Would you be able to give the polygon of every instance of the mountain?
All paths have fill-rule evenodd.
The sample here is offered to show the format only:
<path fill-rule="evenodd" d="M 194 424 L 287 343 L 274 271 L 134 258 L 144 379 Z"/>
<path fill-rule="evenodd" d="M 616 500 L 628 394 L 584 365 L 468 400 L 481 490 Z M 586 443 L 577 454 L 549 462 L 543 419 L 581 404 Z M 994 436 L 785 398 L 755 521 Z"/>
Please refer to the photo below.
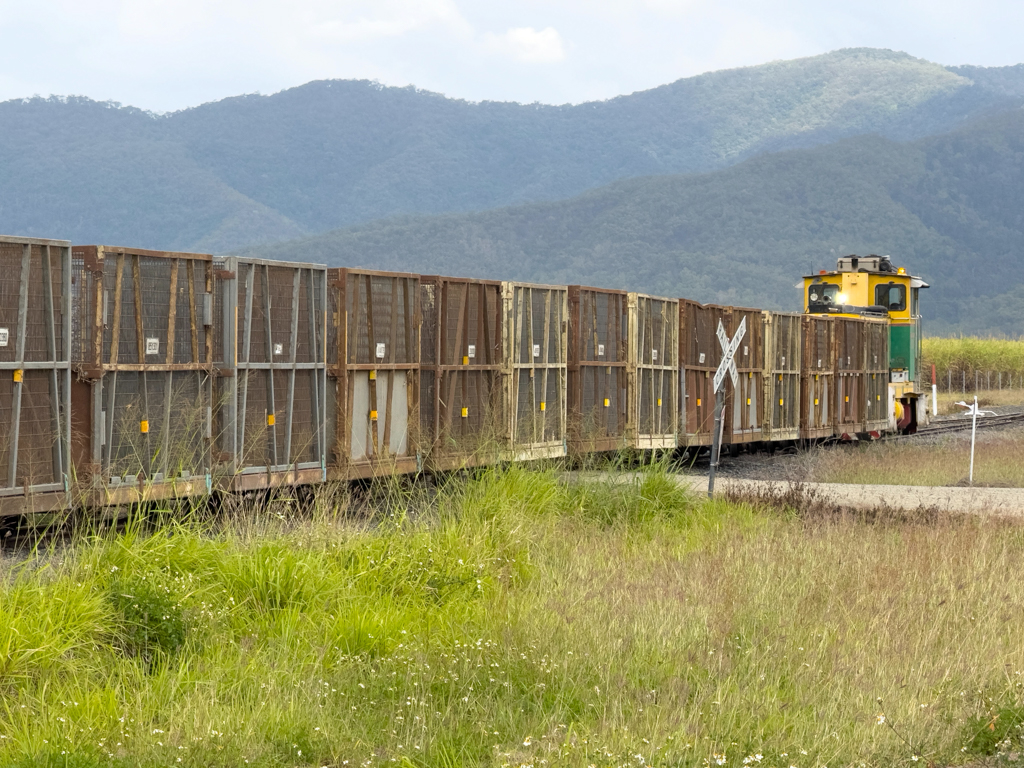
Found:
<path fill-rule="evenodd" d="M 878 136 L 853 137 L 825 146 L 760 155 L 729 168 L 702 174 L 653 176 L 620 181 L 566 200 L 509 207 L 479 213 L 395 218 L 252 251 L 258 255 L 342 265 L 559 283 L 578 282 L 723 303 L 796 310 L 802 297 L 794 285 L 802 274 L 834 266 L 836 255 L 884 253 L 933 284 L 923 303 L 932 333 L 948 333 L 957 330 L 1021 335 L 1024 321 L 1024 109 L 1017 108 L 935 137 L 902 143 Z"/>
<path fill-rule="evenodd" d="M 13 233 L 166 248 L 222 252 L 397 215 L 478 211 L 515 204 L 567 198 L 624 178 L 718 170 L 766 152 L 826 144 L 854 135 L 875 134 L 900 142 L 936 135 L 1024 104 L 1024 65 L 1003 68 L 945 67 L 891 51 L 852 48 L 816 57 L 711 73 L 606 101 L 558 106 L 463 101 L 411 88 L 389 88 L 365 81 L 319 81 L 269 96 L 240 96 L 161 116 L 80 97 L 18 100 L 0 103 L 0 172 L 7 181 L 0 189 L 0 230 Z"/>

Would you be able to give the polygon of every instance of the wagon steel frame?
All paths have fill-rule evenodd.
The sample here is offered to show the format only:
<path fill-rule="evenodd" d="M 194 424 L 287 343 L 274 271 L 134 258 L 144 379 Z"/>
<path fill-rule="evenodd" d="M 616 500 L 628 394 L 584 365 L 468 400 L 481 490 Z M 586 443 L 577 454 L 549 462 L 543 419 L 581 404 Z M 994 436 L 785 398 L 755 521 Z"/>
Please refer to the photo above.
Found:
<path fill-rule="evenodd" d="M 327 406 L 327 269 L 325 265 L 249 258 L 230 257 L 216 263 L 221 317 L 218 392 L 218 483 L 224 490 L 241 491 L 273 487 L 319 483 L 326 479 L 327 437 L 324 425 Z M 297 388 L 308 386 L 310 434 L 297 434 L 303 414 L 297 414 L 305 396 L 296 397 Z M 265 439 L 263 464 L 256 463 L 247 447 Z M 261 399 L 264 406 L 259 424 L 249 418 L 254 400 Z M 275 380 L 286 379 L 284 392 L 276 391 Z M 278 422 L 283 410 L 284 424 Z"/>
<path fill-rule="evenodd" d="M 567 408 L 567 448 L 570 455 L 577 457 L 590 453 L 620 450 L 629 446 L 627 434 L 630 416 L 627 379 L 629 364 L 629 305 L 627 292 L 574 285 L 568 287 Z"/>
<path fill-rule="evenodd" d="M 627 387 L 628 415 L 628 440 L 630 447 L 641 450 L 676 449 L 678 442 L 679 407 L 679 304 L 678 300 L 637 293 L 628 293 L 628 323 L 629 329 Z"/>
<path fill-rule="evenodd" d="M 503 323 L 504 381 L 505 400 L 508 408 L 507 459 L 513 461 L 558 458 L 566 455 L 567 387 L 567 350 L 568 320 L 567 287 L 505 281 L 503 285 L 504 319 Z M 536 317 L 535 302 L 539 306 L 541 317 Z M 552 395 L 555 402 L 548 408 Z"/>
<path fill-rule="evenodd" d="M 493 463 L 500 453 L 506 410 L 502 387 L 502 328 L 503 306 L 501 281 L 423 275 L 420 279 L 421 342 L 420 385 L 421 439 L 425 467 L 431 470 L 450 470 Z"/>
<path fill-rule="evenodd" d="M 332 315 L 328 327 L 328 430 L 333 448 L 328 465 L 328 478 L 342 480 L 419 472 L 422 468 L 419 440 L 419 386 L 421 317 L 419 275 L 350 268 L 328 269 L 328 300 Z M 389 304 L 388 317 L 375 317 L 375 310 Z M 382 398 L 377 380 L 381 373 L 387 381 Z M 354 445 L 363 452 L 353 456 Z M 395 355 L 400 346 L 403 354 Z"/>
<path fill-rule="evenodd" d="M 74 246 L 71 253 L 76 274 L 75 301 L 78 315 L 72 359 L 77 376 L 71 392 L 78 414 L 78 427 L 72 429 L 72 446 L 76 475 L 75 502 L 102 506 L 207 494 L 211 489 L 211 456 L 213 353 L 213 260 L 211 255 L 104 246 Z M 117 423 L 119 375 L 130 390 L 134 384 L 142 398 L 137 416 L 141 456 L 137 456 L 139 473 L 123 476 L 113 474 L 115 443 L 128 438 L 127 415 Z M 170 434 L 182 422 L 182 414 L 174 412 L 190 395 L 175 396 L 176 377 L 179 388 L 195 386 L 195 400 L 190 405 L 201 410 L 193 416 L 202 434 L 191 433 L 184 440 L 200 472 L 170 466 L 171 445 Z M 177 327 L 182 318 L 179 312 L 188 314 L 188 343 L 178 346 Z M 169 279 L 164 297 L 161 276 L 149 272 L 167 264 Z M 134 337 L 122 348 L 122 322 L 134 327 Z M 163 388 L 162 407 L 151 409 L 150 394 Z M 161 425 L 163 439 L 155 445 L 149 422 Z M 147 314 L 157 313 L 156 327 L 146 327 Z M 122 351 L 130 361 L 121 362 Z"/>
<path fill-rule="evenodd" d="M 15 251 L 20 246 L 21 253 L 11 260 L 19 263 L 7 265 L 0 261 L 5 273 L 17 275 L 17 312 L 13 337 L 14 355 L 0 355 L 0 375 L 11 382 L 9 419 L 5 439 L 7 481 L 0 486 L 0 515 L 57 510 L 69 503 L 70 454 L 71 374 L 72 292 L 71 245 L 69 241 L 0 236 L 0 249 Z M 48 429 L 41 435 L 24 435 L 21 430 L 26 394 L 26 377 L 31 381 L 37 373 L 45 377 L 49 400 L 46 418 Z M 49 451 L 50 475 L 47 482 L 33 482 L 34 478 L 24 476 L 20 462 L 21 454 L 30 450 L 44 455 Z M 29 316 L 32 311 L 41 312 L 46 349 L 30 349 Z M 32 309 L 30 305 L 35 271 L 41 272 L 43 306 Z M 4 328 L 4 346 L 9 346 L 12 340 L 9 328 Z M 49 445 L 32 445 L 34 436 L 45 440 Z M 60 273 L 56 297 L 54 273 L 59 268 Z M 19 472 L 25 480 L 19 484 Z"/>

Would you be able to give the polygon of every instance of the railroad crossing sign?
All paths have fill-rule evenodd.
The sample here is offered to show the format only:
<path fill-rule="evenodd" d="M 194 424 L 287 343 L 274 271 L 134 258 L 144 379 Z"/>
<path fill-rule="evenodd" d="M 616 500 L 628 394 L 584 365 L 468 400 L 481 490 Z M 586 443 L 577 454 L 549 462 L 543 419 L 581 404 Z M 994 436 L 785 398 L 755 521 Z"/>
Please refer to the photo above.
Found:
<path fill-rule="evenodd" d="M 738 384 L 738 372 L 733 358 L 746 332 L 746 319 L 744 316 L 733 339 L 729 340 L 721 320 L 718 322 L 717 335 L 723 354 L 722 359 L 713 379 L 713 391 L 717 393 L 720 389 L 727 372 L 735 388 Z"/>

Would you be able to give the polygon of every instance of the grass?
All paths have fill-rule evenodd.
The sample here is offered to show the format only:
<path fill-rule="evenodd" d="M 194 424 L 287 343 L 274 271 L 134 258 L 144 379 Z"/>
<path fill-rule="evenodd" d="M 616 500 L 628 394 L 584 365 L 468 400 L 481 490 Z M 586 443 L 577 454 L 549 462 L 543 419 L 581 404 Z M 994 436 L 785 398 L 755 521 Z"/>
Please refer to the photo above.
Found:
<path fill-rule="evenodd" d="M 1024 583 L 1011 577 L 1024 566 L 1024 528 L 976 519 L 929 525 L 869 524 L 852 519 L 804 520 L 793 514 L 692 498 L 657 465 L 630 482 L 565 484 L 554 471 L 497 470 L 426 493 L 391 486 L 343 517 L 327 503 L 309 518 L 291 518 L 276 506 L 213 523 L 173 522 L 78 537 L 7 565 L 0 595 L 0 764 L 30 766 L 265 766 L 745 765 L 813 767 L 957 762 L 1018 748 L 1024 663 Z"/>
<path fill-rule="evenodd" d="M 1002 390 L 983 390 L 966 394 L 958 392 L 938 392 L 938 411 L 939 415 L 961 414 L 965 412 L 964 408 L 955 404 L 961 401 L 973 404 L 973 397 L 977 394 L 979 406 L 985 408 L 1004 406 L 1024 405 L 1024 389 L 1004 389 Z"/>
<path fill-rule="evenodd" d="M 875 443 L 816 452 L 809 462 L 808 480 L 818 482 L 931 486 L 950 486 L 966 484 L 969 473 L 970 453 L 970 431 L 944 437 L 937 442 L 923 443 L 908 441 Z M 981 486 L 1023 488 L 1024 484 L 1024 432 L 1003 432 L 995 434 L 979 431 L 975 457 L 974 484 Z"/>
<path fill-rule="evenodd" d="M 952 375 L 953 390 L 960 389 L 965 372 L 967 391 L 974 389 L 976 371 L 980 381 L 987 388 L 996 388 L 997 372 L 1003 372 L 1005 382 L 1010 375 L 1019 391 L 1024 373 L 1024 340 L 996 339 L 984 339 L 973 337 L 941 338 L 933 337 L 923 339 L 923 365 L 926 383 L 930 383 L 930 367 L 935 364 L 937 382 L 940 388 L 946 388 L 948 380 L 947 371 Z M 986 375 L 991 373 L 991 386 L 987 385 Z"/>

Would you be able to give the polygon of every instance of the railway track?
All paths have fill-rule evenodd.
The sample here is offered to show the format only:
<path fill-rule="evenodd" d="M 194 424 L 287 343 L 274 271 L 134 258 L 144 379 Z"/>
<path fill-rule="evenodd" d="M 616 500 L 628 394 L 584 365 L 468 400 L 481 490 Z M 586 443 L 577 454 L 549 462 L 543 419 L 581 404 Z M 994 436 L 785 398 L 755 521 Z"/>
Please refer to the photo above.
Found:
<path fill-rule="evenodd" d="M 919 428 L 914 435 L 898 437 L 909 437 L 966 431 L 972 428 L 972 418 L 961 418 L 933 422 L 926 426 Z M 1024 412 L 1019 412 L 992 416 L 978 417 L 977 422 L 978 429 L 989 428 L 1018 424 L 1024 424 Z"/>

